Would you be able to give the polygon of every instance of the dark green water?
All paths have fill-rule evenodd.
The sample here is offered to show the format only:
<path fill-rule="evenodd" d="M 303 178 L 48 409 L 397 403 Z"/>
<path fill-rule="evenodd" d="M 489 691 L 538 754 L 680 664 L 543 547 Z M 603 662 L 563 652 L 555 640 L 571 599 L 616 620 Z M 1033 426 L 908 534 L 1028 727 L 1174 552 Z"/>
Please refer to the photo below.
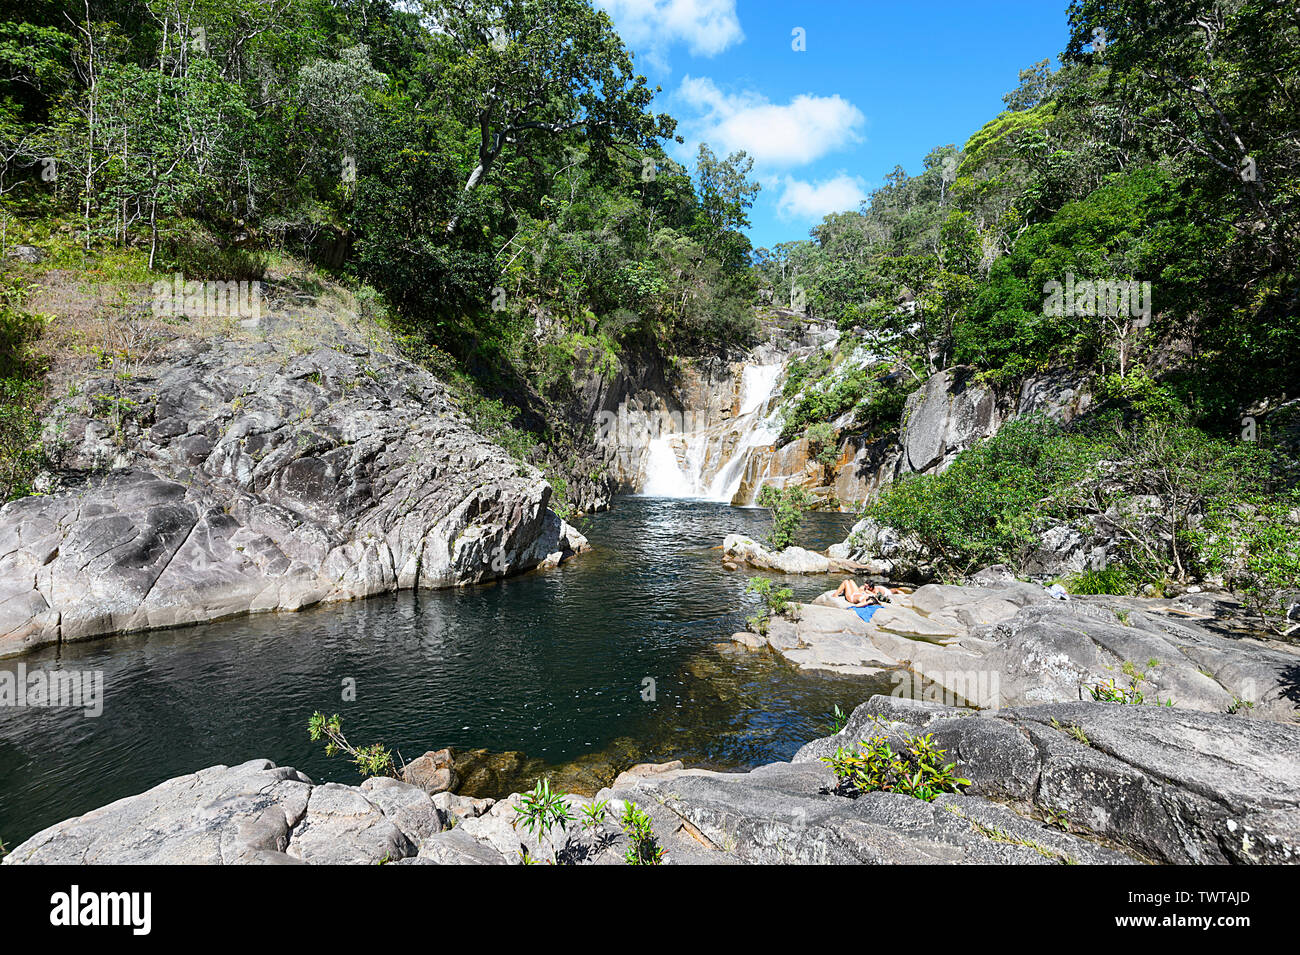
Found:
<path fill-rule="evenodd" d="M 624 498 L 583 525 L 595 549 L 562 567 L 475 589 L 397 594 L 354 603 L 97 641 L 23 658 L 28 668 L 103 670 L 106 700 L 102 717 L 86 719 L 79 710 L 8 708 L 0 712 L 0 835 L 10 846 L 53 823 L 205 766 L 263 757 L 298 768 L 317 780 L 360 781 L 352 768 L 308 740 L 304 727 L 314 709 L 340 713 L 353 743 L 383 742 L 408 759 L 442 746 L 526 754 L 473 784 L 477 794 L 498 795 L 529 784 L 543 770 L 575 789 L 593 788 L 633 761 L 680 758 L 691 764 L 734 769 L 788 757 L 803 743 L 826 732 L 825 714 L 837 703 L 846 710 L 892 682 L 802 675 L 782 663 L 719 644 L 742 625 L 756 599 L 743 593 L 747 574 L 723 572 L 717 547 L 727 532 L 766 533 L 767 512 L 694 501 Z M 844 537 L 852 515 L 809 514 L 801 543 L 818 549 Z M 778 578 L 802 597 L 828 587 L 829 578 Z M 356 702 L 341 699 L 346 679 L 356 680 Z M 655 701 L 641 699 L 646 677 L 655 680 Z"/>

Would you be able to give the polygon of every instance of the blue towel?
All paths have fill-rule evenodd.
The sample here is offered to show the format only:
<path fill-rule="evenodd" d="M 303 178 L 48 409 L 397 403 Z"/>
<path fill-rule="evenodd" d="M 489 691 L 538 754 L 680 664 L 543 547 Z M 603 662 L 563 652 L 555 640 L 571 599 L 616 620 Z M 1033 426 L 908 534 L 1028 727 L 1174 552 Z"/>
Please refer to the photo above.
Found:
<path fill-rule="evenodd" d="M 877 610 L 881 609 L 881 605 L 870 605 L 868 606 L 853 607 L 854 612 L 863 620 L 869 622 Z"/>

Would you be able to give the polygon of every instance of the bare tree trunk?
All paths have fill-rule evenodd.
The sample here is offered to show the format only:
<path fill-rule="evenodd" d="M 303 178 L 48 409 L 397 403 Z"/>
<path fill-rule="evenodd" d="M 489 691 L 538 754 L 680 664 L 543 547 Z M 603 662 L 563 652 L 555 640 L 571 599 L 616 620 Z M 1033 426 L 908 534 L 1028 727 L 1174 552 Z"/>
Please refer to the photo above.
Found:
<path fill-rule="evenodd" d="M 491 159 L 481 160 L 471 173 L 463 189 L 463 194 L 468 195 L 478 186 L 491 164 Z M 448 235 L 453 233 L 459 222 L 460 214 L 454 214 L 449 221 L 444 232 Z"/>
<path fill-rule="evenodd" d="M 89 4 L 89 0 L 85 0 L 86 34 L 89 54 L 88 69 L 89 73 L 88 130 L 86 169 L 84 188 L 85 247 L 88 252 L 91 245 L 91 208 L 94 173 L 94 156 L 97 115 L 97 86 L 94 43 Z"/>

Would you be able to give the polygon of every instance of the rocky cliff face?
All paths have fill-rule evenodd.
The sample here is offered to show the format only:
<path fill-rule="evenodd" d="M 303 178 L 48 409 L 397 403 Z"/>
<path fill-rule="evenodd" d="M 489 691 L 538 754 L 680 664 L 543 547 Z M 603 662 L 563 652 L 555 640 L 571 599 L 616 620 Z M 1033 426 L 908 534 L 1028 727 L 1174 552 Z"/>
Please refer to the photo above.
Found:
<path fill-rule="evenodd" d="M 790 360 L 835 347 L 839 337 L 835 330 L 801 326 L 794 329 L 769 327 L 770 338 L 751 352 L 684 362 L 667 371 L 658 359 L 639 356 L 614 378 L 600 381 L 587 405 L 616 481 L 623 490 L 673 497 L 696 497 L 752 506 L 762 485 L 801 486 L 828 507 L 851 507 L 874 498 L 883 486 L 907 474 L 943 471 L 961 452 L 996 432 L 1005 421 L 1019 414 L 1042 413 L 1066 422 L 1087 409 L 1090 399 L 1087 381 L 1067 373 L 1048 373 L 1025 381 L 1019 394 L 1000 395 L 976 379 L 973 369 L 960 366 L 934 373 L 909 396 L 895 433 L 873 437 L 855 432 L 852 412 L 831 424 L 839 434 L 838 457 L 827 465 L 804 438 L 779 443 L 787 403 L 781 399 L 781 386 Z M 886 369 L 889 364 L 860 346 L 843 364 Z"/>
<path fill-rule="evenodd" d="M 549 509 L 551 490 L 539 472 L 473 432 L 441 384 L 421 368 L 394 356 L 362 329 L 316 315 L 304 318 L 271 314 L 252 327 L 205 338 L 174 337 L 145 365 L 124 376 L 111 368 L 81 379 L 53 410 L 45 438 L 58 465 L 49 494 L 22 499 L 0 509 L 0 656 L 99 635 L 203 621 L 249 612 L 298 609 L 322 601 L 348 600 L 397 589 L 471 584 L 557 562 L 585 547 L 584 539 Z"/>
<path fill-rule="evenodd" d="M 622 490 L 674 497 L 695 497 L 751 505 L 762 483 L 786 483 L 793 472 L 809 466 L 805 447 L 802 459 L 774 446 L 780 422 L 771 415 L 776 405 L 784 367 L 791 357 L 808 353 L 837 337 L 835 332 L 794 323 L 789 328 L 776 324 L 769 328 L 770 337 L 752 350 L 686 360 L 667 367 L 658 356 L 632 355 L 614 378 L 590 382 L 588 408 L 607 462 Z"/>

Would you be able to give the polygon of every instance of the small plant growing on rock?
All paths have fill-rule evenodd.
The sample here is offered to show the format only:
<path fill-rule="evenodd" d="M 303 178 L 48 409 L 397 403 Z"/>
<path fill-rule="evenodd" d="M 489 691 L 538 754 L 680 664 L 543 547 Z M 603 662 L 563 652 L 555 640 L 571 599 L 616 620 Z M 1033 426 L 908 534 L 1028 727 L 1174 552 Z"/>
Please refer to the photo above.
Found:
<path fill-rule="evenodd" d="M 772 510 L 773 526 L 767 542 L 771 549 L 781 551 L 795 543 L 795 535 L 802 520 L 803 512 L 812 502 L 813 498 L 804 488 L 794 485 L 779 489 L 771 485 L 763 485 L 758 497 L 758 505 Z"/>
<path fill-rule="evenodd" d="M 551 847 L 551 864 L 557 864 L 558 854 L 552 835 L 554 829 L 565 830 L 572 817 L 563 793 L 553 790 L 548 779 L 540 779 L 533 790 L 523 794 L 514 809 L 516 816 L 513 822 L 515 829 L 522 823 L 528 832 Z"/>
<path fill-rule="evenodd" d="M 327 756 L 333 756 L 340 752 L 346 753 L 362 775 L 366 777 L 399 775 L 390 751 L 378 742 L 364 747 L 353 746 L 343 734 L 340 715 L 334 714 L 327 718 L 319 710 L 310 717 L 308 730 L 312 742 L 319 741 L 322 737 L 327 740 L 325 750 Z"/>
<path fill-rule="evenodd" d="M 1119 686 L 1112 677 L 1104 683 L 1093 684 L 1089 688 L 1093 701 L 1133 705 L 1142 705 L 1145 701 L 1145 696 L 1138 684 L 1143 679 L 1142 675 L 1133 675 L 1128 687 Z M 1175 703 L 1170 699 L 1161 704 L 1157 699 L 1157 705 L 1172 707 Z"/>
<path fill-rule="evenodd" d="M 1077 595 L 1127 595 L 1135 592 L 1136 584 L 1129 570 L 1119 565 L 1110 565 L 1104 568 L 1088 568 L 1064 580 L 1063 584 L 1069 593 Z"/>
<path fill-rule="evenodd" d="M 819 422 L 809 427 L 805 432 L 805 437 L 808 442 L 810 455 L 823 467 L 823 477 L 834 466 L 839 457 L 839 450 L 837 442 L 837 435 L 832 425 L 827 422 Z"/>
<path fill-rule="evenodd" d="M 756 614 L 747 618 L 747 625 L 752 632 L 766 636 L 772 617 L 784 615 L 791 612 L 793 591 L 788 588 L 782 588 L 774 591 L 771 579 L 762 577 L 748 579 L 746 591 L 756 593 L 762 598 L 763 604 Z"/>
<path fill-rule="evenodd" d="M 628 865 L 660 865 L 666 850 L 659 843 L 653 831 L 652 819 L 632 801 L 627 801 L 621 820 L 623 832 L 629 836 L 630 844 L 623 857 Z"/>
<path fill-rule="evenodd" d="M 831 711 L 827 716 L 828 722 L 828 726 L 832 735 L 837 734 L 843 729 L 847 722 L 848 716 L 836 703 Z"/>
<path fill-rule="evenodd" d="M 1068 727 L 1061 723 L 1056 717 L 1052 717 L 1050 722 L 1053 728 L 1059 731 L 1067 733 L 1078 742 L 1087 746 L 1091 746 L 1090 741 L 1082 727 L 1075 723 L 1071 723 Z"/>
<path fill-rule="evenodd" d="M 1044 807 L 1043 811 L 1046 817 L 1047 826 L 1069 833 L 1070 829 L 1070 825 L 1067 811 L 1062 809 L 1057 809 L 1050 807 Z"/>
<path fill-rule="evenodd" d="M 955 775 L 956 762 L 943 762 L 947 752 L 934 745 L 932 734 L 919 735 L 903 734 L 904 750 L 895 752 L 889 739 L 880 734 L 861 742 L 855 751 L 847 747 L 839 747 L 834 755 L 820 758 L 828 763 L 838 780 L 841 794 L 855 796 L 874 791 L 899 792 L 929 802 L 944 793 L 960 793 L 961 787 L 970 786 L 970 780 Z"/>
<path fill-rule="evenodd" d="M 608 800 L 601 800 L 584 805 L 581 810 L 584 829 L 594 830 L 606 819 L 608 808 Z"/>

